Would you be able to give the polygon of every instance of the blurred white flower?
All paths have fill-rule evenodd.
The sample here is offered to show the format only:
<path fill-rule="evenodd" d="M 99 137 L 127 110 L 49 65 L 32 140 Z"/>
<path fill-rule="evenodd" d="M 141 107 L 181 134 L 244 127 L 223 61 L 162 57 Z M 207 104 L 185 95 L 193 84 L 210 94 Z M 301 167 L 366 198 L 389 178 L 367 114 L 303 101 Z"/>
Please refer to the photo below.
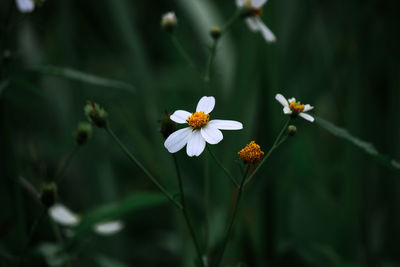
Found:
<path fill-rule="evenodd" d="M 100 223 L 95 225 L 94 227 L 94 231 L 99 234 L 104 235 L 112 235 L 118 232 L 123 229 L 124 226 L 122 222 L 120 221 L 110 221 L 108 222 Z"/>
<path fill-rule="evenodd" d="M 74 227 L 80 224 L 81 220 L 79 216 L 75 214 L 64 205 L 58 203 L 49 208 L 49 214 L 52 219 L 57 223 L 64 226 L 70 227 Z M 104 235 L 112 235 L 118 232 L 123 229 L 124 225 L 121 221 L 110 221 L 106 222 L 99 223 L 94 225 L 93 229 L 97 234 Z"/>
<path fill-rule="evenodd" d="M 20 12 L 24 13 L 28 13 L 34 11 L 35 5 L 34 0 L 16 0 L 17 7 Z"/>
<path fill-rule="evenodd" d="M 182 124 L 188 123 L 189 127 L 178 130 L 171 134 L 165 141 L 164 145 L 170 153 L 174 153 L 182 149 L 186 145 L 186 151 L 188 156 L 199 156 L 204 150 L 206 143 L 213 144 L 219 143 L 223 138 L 222 132 L 219 130 L 239 130 L 243 128 L 242 123 L 230 120 L 209 120 L 210 115 L 209 114 L 213 109 L 215 105 L 215 98 L 211 96 L 212 97 L 203 96 L 197 104 L 196 112 L 192 113 L 182 110 L 175 111 L 170 117 L 171 120 L 177 123 Z"/>
<path fill-rule="evenodd" d="M 167 28 L 165 29 L 170 29 L 174 28 L 177 24 L 177 19 L 175 13 L 171 11 L 166 13 L 162 16 L 161 23 L 162 27 Z"/>
<path fill-rule="evenodd" d="M 61 204 L 56 204 L 49 208 L 49 214 L 52 219 L 56 222 L 64 226 L 75 226 L 79 224 L 80 222 L 80 218 L 65 206 Z"/>
<path fill-rule="evenodd" d="M 312 110 L 314 107 L 308 104 L 305 105 L 300 103 L 300 101 L 296 102 L 296 98 L 291 98 L 287 100 L 284 96 L 280 94 L 276 94 L 275 99 L 280 103 L 283 105 L 283 110 L 284 114 L 289 114 L 293 116 L 297 116 L 297 115 L 311 122 L 315 121 L 314 120 L 314 117 L 306 113 L 303 113 Z"/>
<path fill-rule="evenodd" d="M 247 10 L 245 21 L 250 29 L 255 32 L 260 31 L 267 42 L 276 42 L 276 37 L 272 32 L 263 22 L 260 17 L 263 12 L 262 7 L 268 0 L 236 0 L 236 4 L 239 8 L 243 8 Z"/>

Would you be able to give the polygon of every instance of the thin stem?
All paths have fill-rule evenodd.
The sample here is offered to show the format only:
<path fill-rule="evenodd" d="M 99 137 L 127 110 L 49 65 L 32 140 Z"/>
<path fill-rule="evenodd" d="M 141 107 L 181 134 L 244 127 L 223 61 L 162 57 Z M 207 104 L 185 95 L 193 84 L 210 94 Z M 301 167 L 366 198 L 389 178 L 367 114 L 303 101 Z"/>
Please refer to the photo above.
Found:
<path fill-rule="evenodd" d="M 121 149 L 135 165 L 141 169 L 144 173 L 153 183 L 179 210 L 183 208 L 181 204 L 175 200 L 172 196 L 157 180 L 137 159 L 131 154 L 127 148 L 123 145 L 119 139 L 109 127 L 108 124 L 105 128 L 105 129 L 114 140 Z"/>
<path fill-rule="evenodd" d="M 245 182 L 249 168 L 248 166 L 247 169 L 245 173 L 242 178 L 240 185 L 238 189 L 238 193 L 235 204 L 232 216 L 226 233 L 223 243 L 221 251 L 215 263 L 216 263 L 215 266 L 219 266 L 219 265 L 221 261 L 231 234 L 232 230 L 239 207 L 240 202 Z"/>
<path fill-rule="evenodd" d="M 205 74 L 204 79 L 205 82 L 208 83 L 210 82 L 210 75 L 212 63 L 214 59 L 218 42 L 218 39 L 214 39 L 210 47 L 209 46 L 210 51 L 209 56 L 207 62 Z"/>
<path fill-rule="evenodd" d="M 205 249 L 208 254 L 209 237 L 210 229 L 210 177 L 210 169 L 209 158 L 205 154 L 204 161 L 204 211 L 205 219 L 204 217 L 205 225 Z"/>
<path fill-rule="evenodd" d="M 238 183 L 231 173 L 227 170 L 217 158 L 216 156 L 208 145 L 207 144 L 207 149 L 211 155 L 214 159 L 217 164 L 224 172 L 227 176 L 237 188 L 239 188 L 239 184 Z"/>
<path fill-rule="evenodd" d="M 67 157 L 57 174 L 55 179 L 57 183 L 60 183 L 62 181 L 63 177 L 64 174 L 67 168 L 71 162 L 71 161 L 75 155 L 78 151 L 80 147 L 79 145 L 75 145 L 74 149 L 73 149 Z"/>
<path fill-rule="evenodd" d="M 190 67 L 194 69 L 198 72 L 200 71 L 198 69 L 191 58 L 185 50 L 174 34 L 175 33 L 171 33 L 170 35 L 173 43 L 176 48 L 181 55 L 186 61 Z"/>
<path fill-rule="evenodd" d="M 42 219 L 46 213 L 46 208 L 45 208 L 42 206 L 40 206 L 41 210 L 39 215 L 35 220 L 29 232 L 28 239 L 27 239 L 20 257 L 19 264 L 19 265 L 23 263 L 23 260 L 28 249 L 30 242 L 31 242 L 35 232 Z"/>
<path fill-rule="evenodd" d="M 214 60 L 218 43 L 219 39 L 227 32 L 234 23 L 240 17 L 241 11 L 237 10 L 230 18 L 221 29 L 221 36 L 218 38 L 214 38 L 209 48 L 210 51 L 209 56 L 207 62 L 204 79 L 205 83 L 207 84 L 210 82 L 211 78 L 211 67 Z"/>
<path fill-rule="evenodd" d="M 178 184 L 181 198 L 182 208 L 181 210 L 188 228 L 189 230 L 190 235 L 195 246 L 198 257 L 202 267 L 204 267 L 204 264 L 202 258 L 202 253 L 200 248 L 199 243 L 196 237 L 195 232 L 187 212 L 186 203 L 184 193 L 182 180 L 180 171 L 177 159 L 175 154 L 173 154 L 174 162 L 177 174 Z"/>
<path fill-rule="evenodd" d="M 222 35 L 227 32 L 230 28 L 236 21 L 238 19 L 239 19 L 242 12 L 240 9 L 238 9 L 225 24 L 222 28 L 221 31 L 221 35 Z"/>
<path fill-rule="evenodd" d="M 245 187 L 247 185 L 259 170 L 269 157 L 275 149 L 281 145 L 287 139 L 287 135 L 282 138 L 282 136 L 287 130 L 288 125 L 291 119 L 290 116 L 288 119 L 281 130 L 274 143 L 270 149 L 267 153 L 263 158 L 262 160 L 248 178 L 245 183 Z"/>

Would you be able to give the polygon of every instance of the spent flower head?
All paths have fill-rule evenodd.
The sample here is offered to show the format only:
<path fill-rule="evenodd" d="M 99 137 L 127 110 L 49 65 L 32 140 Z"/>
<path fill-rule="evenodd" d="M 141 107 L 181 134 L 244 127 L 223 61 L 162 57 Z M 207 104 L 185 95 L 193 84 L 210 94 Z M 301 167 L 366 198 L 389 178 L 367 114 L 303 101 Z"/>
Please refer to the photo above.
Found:
<path fill-rule="evenodd" d="M 176 131 L 176 123 L 170 119 L 170 114 L 167 113 L 169 112 L 165 112 L 161 120 L 160 121 L 161 126 L 160 131 L 164 138 L 165 140 L 171 134 Z"/>
<path fill-rule="evenodd" d="M 253 141 L 252 141 L 247 145 L 244 148 L 238 152 L 240 158 L 244 163 L 251 164 L 257 163 L 261 160 L 264 155 L 264 153 L 261 149 L 260 146 Z"/>
<path fill-rule="evenodd" d="M 89 121 L 93 123 L 98 127 L 100 128 L 104 128 L 105 127 L 107 122 L 106 117 L 107 119 L 107 114 L 105 110 L 96 103 L 92 102 L 93 101 L 88 101 L 88 103 L 84 108 L 85 114 L 88 118 Z"/>
<path fill-rule="evenodd" d="M 78 145 L 82 145 L 86 143 L 89 138 L 91 137 L 92 133 L 92 127 L 90 123 L 84 122 L 80 122 L 78 125 L 75 135 L 75 140 Z"/>
<path fill-rule="evenodd" d="M 222 32 L 221 28 L 217 26 L 213 26 L 210 30 L 210 35 L 214 40 L 218 40 L 221 36 Z"/>
<path fill-rule="evenodd" d="M 44 206 L 48 208 L 52 206 L 55 202 L 57 197 L 57 187 L 56 183 L 52 182 L 50 183 L 46 183 L 42 185 L 39 197 L 41 202 Z"/>
<path fill-rule="evenodd" d="M 176 16 L 174 12 L 170 11 L 171 12 L 168 12 L 163 15 L 162 14 L 161 24 L 162 28 L 163 28 L 169 32 L 172 32 L 175 28 L 177 25 L 177 20 Z"/>
<path fill-rule="evenodd" d="M 282 104 L 284 114 L 287 114 L 293 116 L 291 117 L 295 117 L 299 116 L 311 122 L 315 121 L 314 120 L 314 117 L 304 112 L 311 111 L 314 107 L 308 104 L 303 104 L 299 101 L 296 102 L 296 100 L 294 97 L 287 100 L 284 96 L 280 94 L 276 94 L 275 98 L 278 102 Z"/>
<path fill-rule="evenodd" d="M 295 135 L 297 131 L 297 127 L 293 125 L 289 125 L 288 128 L 288 132 L 289 136 L 293 136 Z"/>
<path fill-rule="evenodd" d="M 199 101 L 196 108 L 196 112 L 192 113 L 182 110 L 175 111 L 170 117 L 171 120 L 180 124 L 188 124 L 188 127 L 176 131 L 169 136 L 165 142 L 164 145 L 170 153 L 174 153 L 182 149 L 186 144 L 186 151 L 188 156 L 199 156 L 204 150 L 206 143 L 212 144 L 216 144 L 223 140 L 223 136 L 221 130 L 239 130 L 243 128 L 242 123 L 230 120 L 210 120 L 210 116 L 209 113 L 214 109 L 215 103 L 215 98 L 211 96 L 210 97 L 204 96 Z"/>
<path fill-rule="evenodd" d="M 264 38 L 268 43 L 276 41 L 276 37 L 272 32 L 263 22 L 260 17 L 263 13 L 263 6 L 268 0 L 236 0 L 236 5 L 240 8 L 244 10 L 244 18 L 246 23 L 252 32 L 261 32 Z"/>

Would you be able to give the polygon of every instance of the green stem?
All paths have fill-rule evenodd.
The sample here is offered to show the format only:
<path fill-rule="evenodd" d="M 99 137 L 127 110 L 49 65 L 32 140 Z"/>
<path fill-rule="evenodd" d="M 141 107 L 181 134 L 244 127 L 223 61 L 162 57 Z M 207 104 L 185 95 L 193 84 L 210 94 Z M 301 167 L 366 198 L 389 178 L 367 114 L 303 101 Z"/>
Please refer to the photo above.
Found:
<path fill-rule="evenodd" d="M 217 164 L 224 172 L 227 176 L 237 188 L 239 188 L 239 184 L 238 183 L 231 173 L 227 170 L 217 158 L 213 152 L 212 152 L 211 148 L 207 145 L 207 149 Z"/>
<path fill-rule="evenodd" d="M 23 249 L 22 253 L 20 257 L 19 263 L 18 265 L 22 264 L 27 250 L 37 228 L 40 223 L 40 222 L 46 213 L 46 211 L 47 209 L 42 206 L 39 207 L 43 210 L 41 210 L 39 215 L 35 220 L 29 232 L 29 234 Z"/>
<path fill-rule="evenodd" d="M 173 43 L 176 48 L 181 55 L 186 61 L 190 67 L 194 69 L 198 72 L 199 72 L 198 68 L 196 66 L 193 61 L 183 47 L 174 34 L 175 33 L 171 33 L 170 35 Z"/>
<path fill-rule="evenodd" d="M 240 9 L 238 9 L 225 24 L 222 28 L 221 31 L 221 36 L 228 31 L 233 24 L 239 19 L 242 12 Z"/>
<path fill-rule="evenodd" d="M 214 39 L 210 47 L 209 46 L 210 51 L 209 56 L 207 62 L 205 74 L 204 79 L 205 82 L 208 83 L 210 82 L 210 76 L 212 63 L 214 59 L 218 42 L 218 39 Z"/>
<path fill-rule="evenodd" d="M 274 143 L 270 149 L 267 153 L 263 158 L 263 159 L 258 165 L 248 178 L 245 183 L 245 187 L 247 185 L 259 170 L 262 166 L 267 160 L 274 150 L 280 146 L 287 138 L 287 135 L 282 138 L 282 136 L 287 130 L 288 125 L 291 119 L 291 117 L 288 118 L 288 119 L 281 130 Z"/>
<path fill-rule="evenodd" d="M 215 38 L 211 44 L 209 48 L 210 51 L 209 56 L 207 62 L 204 79 L 207 85 L 209 83 L 211 79 L 210 75 L 211 71 L 211 67 L 215 57 L 217 45 L 219 40 L 230 28 L 240 17 L 241 11 L 237 10 L 230 18 L 221 29 L 221 35 L 219 38 Z"/>
<path fill-rule="evenodd" d="M 210 184 L 211 180 L 210 173 L 210 169 L 209 158 L 205 154 L 204 161 L 204 211 L 205 231 L 205 249 L 207 254 L 208 252 L 209 239 L 210 227 Z"/>
<path fill-rule="evenodd" d="M 78 151 L 80 146 L 76 144 L 74 148 L 67 157 L 57 174 L 56 177 L 55 181 L 58 183 L 62 182 L 63 176 L 66 170 L 74 156 Z"/>
<path fill-rule="evenodd" d="M 172 196 L 157 180 L 137 159 L 131 154 L 127 148 L 123 145 L 119 139 L 109 127 L 108 124 L 105 128 L 105 129 L 114 140 L 121 149 L 135 165 L 141 169 L 144 173 L 153 183 L 178 209 L 182 209 L 183 208 L 181 204 L 175 200 Z"/>
<path fill-rule="evenodd" d="M 198 257 L 202 267 L 204 267 L 204 264 L 202 258 L 202 253 L 200 248 L 199 243 L 196 237 L 194 229 L 189 217 L 187 211 L 186 203 L 184 193 L 182 180 L 180 170 L 179 168 L 177 159 L 175 154 L 173 154 L 174 162 L 177 174 L 178 184 L 181 198 L 182 208 L 181 210 L 188 228 L 189 230 L 190 235 L 195 246 Z"/>
<path fill-rule="evenodd" d="M 245 182 L 249 168 L 248 166 L 247 169 L 245 173 L 242 178 L 240 185 L 238 189 L 238 193 L 235 204 L 233 212 L 227 231 L 223 242 L 221 251 L 215 263 L 215 266 L 219 266 L 219 265 L 221 261 L 231 234 L 232 230 L 239 207 L 240 202 Z"/>

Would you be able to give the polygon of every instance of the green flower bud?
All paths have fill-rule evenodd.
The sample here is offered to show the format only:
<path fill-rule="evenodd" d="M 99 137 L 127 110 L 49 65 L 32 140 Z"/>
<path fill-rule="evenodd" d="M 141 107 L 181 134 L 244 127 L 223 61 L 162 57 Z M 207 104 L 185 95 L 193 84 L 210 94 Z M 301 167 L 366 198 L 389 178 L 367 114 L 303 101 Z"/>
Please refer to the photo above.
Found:
<path fill-rule="evenodd" d="M 213 26 L 210 31 L 210 33 L 211 37 L 215 40 L 218 40 L 220 37 L 222 33 L 221 28 L 217 26 Z"/>
<path fill-rule="evenodd" d="M 171 120 L 170 118 L 170 114 L 169 114 L 166 112 L 165 112 L 161 120 L 159 121 L 161 125 L 160 131 L 163 136 L 165 139 L 171 134 L 176 131 L 176 123 Z"/>
<path fill-rule="evenodd" d="M 89 138 L 91 137 L 92 133 L 92 127 L 90 123 L 84 122 L 80 122 L 78 125 L 77 132 L 76 130 L 75 136 L 75 140 L 78 145 L 82 145 L 86 143 Z"/>
<path fill-rule="evenodd" d="M 296 126 L 292 125 L 289 125 L 288 128 L 288 133 L 290 136 L 294 136 L 296 134 L 297 130 Z"/>
<path fill-rule="evenodd" d="M 12 54 L 10 50 L 8 49 L 7 49 L 3 51 L 3 59 L 7 61 L 8 60 L 11 58 Z"/>
<path fill-rule="evenodd" d="M 43 205 L 48 208 L 55 204 L 57 196 L 57 187 L 56 183 L 52 182 L 53 183 L 46 183 L 42 185 L 41 190 L 39 197 L 40 200 Z"/>
<path fill-rule="evenodd" d="M 100 128 L 104 128 L 105 127 L 107 122 L 106 117 L 107 119 L 107 114 L 105 110 L 98 105 L 98 104 L 91 101 L 88 101 L 88 104 L 84 107 L 85 114 L 88 118 L 89 121 L 93 123 L 98 127 Z"/>

